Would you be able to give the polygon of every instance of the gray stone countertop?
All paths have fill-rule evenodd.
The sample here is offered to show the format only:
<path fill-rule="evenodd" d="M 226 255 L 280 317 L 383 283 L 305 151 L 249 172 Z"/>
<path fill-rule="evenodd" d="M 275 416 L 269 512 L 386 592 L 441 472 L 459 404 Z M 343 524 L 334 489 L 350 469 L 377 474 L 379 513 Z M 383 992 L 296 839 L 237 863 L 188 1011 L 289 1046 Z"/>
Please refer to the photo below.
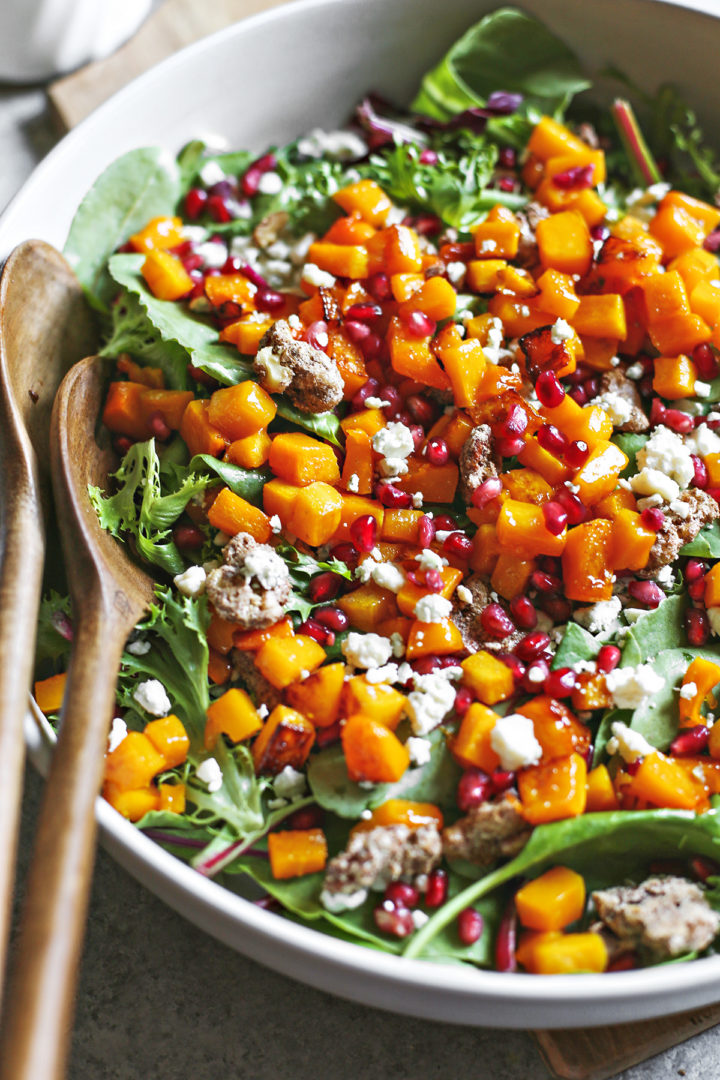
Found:
<path fill-rule="evenodd" d="M 173 1080 L 192 1076 L 192 1080 L 417 1080 L 547 1080 L 548 1075 L 527 1032 L 468 1028 L 405 1018 L 350 1003 L 309 988 L 266 969 L 213 940 L 160 902 L 101 851 L 97 862 L 78 996 L 69 1080 L 138 1080 L 150 1076 Z M 41 89 L 0 89 L 0 210 L 58 138 Z M 720 1075 L 720 1031 L 719 1027 L 622 1074 L 617 1080 L 709 1080 Z M 18 892 L 20 896 L 42 789 L 41 781 L 31 769 L 27 770 Z"/>

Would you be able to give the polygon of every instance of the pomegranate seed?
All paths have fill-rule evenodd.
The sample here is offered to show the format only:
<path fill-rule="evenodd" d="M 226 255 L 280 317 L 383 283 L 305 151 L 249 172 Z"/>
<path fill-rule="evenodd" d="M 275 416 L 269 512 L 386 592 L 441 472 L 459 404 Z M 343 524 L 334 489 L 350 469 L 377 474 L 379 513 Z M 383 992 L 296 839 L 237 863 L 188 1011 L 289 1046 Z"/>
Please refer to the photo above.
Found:
<path fill-rule="evenodd" d="M 441 466 L 446 464 L 449 458 L 449 451 L 446 441 L 441 438 L 437 437 L 429 440 L 426 445 L 425 454 L 430 464 L 434 466 Z"/>
<path fill-rule="evenodd" d="M 720 487 L 708 487 L 706 490 L 707 492 L 715 501 L 720 503 Z"/>
<path fill-rule="evenodd" d="M 472 505 L 478 509 L 482 509 L 499 496 L 503 489 L 502 483 L 499 477 L 490 477 L 473 490 L 471 497 Z"/>
<path fill-rule="evenodd" d="M 526 662 L 530 662 L 536 658 L 548 648 L 550 641 L 548 634 L 542 631 L 534 631 L 524 636 L 516 646 L 515 650 L 520 659 Z"/>
<path fill-rule="evenodd" d="M 228 222 L 233 218 L 224 198 L 218 195 L 210 195 L 207 200 L 207 209 L 214 221 L 221 223 Z"/>
<path fill-rule="evenodd" d="M 665 417 L 664 421 L 665 425 L 675 432 L 682 434 L 687 434 L 693 430 L 695 423 L 694 418 L 689 414 L 677 409 L 668 408 L 665 412 Z"/>
<path fill-rule="evenodd" d="M 515 654 L 502 652 L 496 654 L 497 658 L 509 668 L 513 674 L 513 678 L 516 683 L 520 683 L 524 678 L 526 671 L 526 666 Z"/>
<path fill-rule="evenodd" d="M 202 531 L 196 525 L 184 524 L 179 524 L 174 527 L 173 532 L 173 541 L 180 550 L 187 551 L 198 550 L 204 545 L 206 538 Z"/>
<path fill-rule="evenodd" d="M 590 231 L 592 239 L 595 240 L 605 241 L 610 235 L 610 231 L 608 227 L 603 225 L 597 225 L 592 227 Z"/>
<path fill-rule="evenodd" d="M 374 275 L 369 278 L 366 283 L 367 290 L 374 299 L 381 302 L 390 299 L 392 295 L 389 277 L 387 274 L 381 272 Z"/>
<path fill-rule="evenodd" d="M 566 449 L 565 457 L 568 465 L 574 469 L 579 469 L 586 461 L 590 453 L 588 445 L 584 440 L 573 440 Z"/>
<path fill-rule="evenodd" d="M 693 608 L 685 612 L 685 627 L 686 635 L 690 644 L 696 646 L 702 646 L 708 641 L 710 634 L 710 628 L 709 619 L 705 610 Z"/>
<path fill-rule="evenodd" d="M 418 520 L 418 543 L 423 548 L 429 548 L 435 537 L 435 526 L 433 518 L 425 514 Z"/>
<path fill-rule="evenodd" d="M 550 666 L 546 660 L 534 660 L 527 669 L 522 681 L 523 689 L 529 694 L 537 694 L 545 685 L 547 678 L 550 673 Z"/>
<path fill-rule="evenodd" d="M 299 631 L 315 640 L 318 644 L 325 645 L 332 645 L 335 641 L 335 634 L 331 631 L 322 625 L 313 618 L 309 618 L 300 624 Z"/>
<path fill-rule="evenodd" d="M 370 329 L 365 323 L 348 320 L 344 324 L 344 328 L 348 336 L 353 343 L 360 345 L 371 333 Z"/>
<path fill-rule="evenodd" d="M 326 349 L 329 343 L 328 326 L 324 320 L 316 320 L 307 327 L 305 332 L 305 336 L 308 343 L 314 348 L 321 350 Z"/>
<path fill-rule="evenodd" d="M 693 464 L 694 474 L 692 484 L 696 487 L 703 490 L 707 488 L 709 484 L 709 475 L 707 467 L 704 461 L 698 455 L 691 455 L 691 459 Z"/>
<path fill-rule="evenodd" d="M 399 938 L 404 938 L 410 935 L 414 930 L 414 923 L 410 910 L 402 906 L 397 906 L 390 901 L 386 900 L 374 909 L 373 915 L 375 923 L 379 930 L 383 932 Z"/>
<path fill-rule="evenodd" d="M 519 437 L 496 437 L 495 442 L 495 448 L 498 454 L 504 458 L 514 457 L 522 451 L 524 444 L 524 440 Z"/>
<path fill-rule="evenodd" d="M 419 156 L 418 160 L 420 164 L 433 165 L 439 160 L 438 155 L 435 151 L 429 148 L 425 148 Z"/>
<path fill-rule="evenodd" d="M 424 427 L 428 427 L 433 421 L 437 413 L 437 409 L 435 404 L 425 396 L 418 394 L 411 394 L 406 400 L 405 405 L 413 420 Z"/>
<path fill-rule="evenodd" d="M 475 908 L 469 907 L 460 912 L 457 919 L 458 935 L 461 943 L 466 946 L 470 946 L 478 941 L 482 935 L 484 923 L 482 915 Z"/>
<path fill-rule="evenodd" d="M 702 380 L 711 381 L 717 377 L 719 369 L 717 357 L 712 347 L 706 343 L 700 343 L 693 348 L 692 358 L 697 370 L 698 375 Z"/>
<path fill-rule="evenodd" d="M 286 300 L 282 293 L 272 289 L 268 288 L 258 290 L 254 300 L 257 309 L 264 312 L 270 312 L 277 311 L 285 305 Z"/>
<path fill-rule="evenodd" d="M 373 321 L 382 316 L 382 309 L 378 304 L 366 302 L 352 305 L 345 314 L 348 319 L 361 322 Z"/>
<path fill-rule="evenodd" d="M 428 880 L 425 895 L 425 906 L 431 908 L 436 908 L 441 906 L 447 899 L 448 887 L 448 876 L 447 871 L 442 868 L 437 868 L 428 875 Z"/>
<path fill-rule="evenodd" d="M 685 563 L 685 581 L 692 582 L 704 576 L 708 568 L 706 563 L 700 560 L 691 558 Z"/>
<path fill-rule="evenodd" d="M 192 275 L 194 271 L 198 271 L 203 264 L 202 256 L 195 254 L 191 254 L 182 259 L 183 265 L 187 272 Z M 193 279 L 198 283 L 202 279 L 203 275 L 199 275 Z"/>
<path fill-rule="evenodd" d="M 502 177 L 498 182 L 498 188 L 505 192 L 512 192 L 518 189 L 518 185 L 516 181 L 509 177 Z"/>
<path fill-rule="evenodd" d="M 362 515 L 353 522 L 350 527 L 350 535 L 355 548 L 360 552 L 370 552 L 375 546 L 377 538 L 377 519 L 372 515 Z"/>
<path fill-rule="evenodd" d="M 148 420 L 148 426 L 153 437 L 161 441 L 165 441 L 171 434 L 171 429 L 167 424 L 162 413 L 158 411 L 154 411 L 150 416 Z"/>
<path fill-rule="evenodd" d="M 399 317 L 403 323 L 405 328 L 410 335 L 417 338 L 425 338 L 432 337 L 435 333 L 437 325 L 435 321 L 422 311 L 401 312 Z"/>
<path fill-rule="evenodd" d="M 701 881 L 706 881 L 709 876 L 717 876 L 720 871 L 720 865 L 712 859 L 697 856 L 688 861 L 693 875 Z"/>
<path fill-rule="evenodd" d="M 495 965 L 497 970 L 501 972 L 510 972 L 515 971 L 517 966 L 516 954 L 517 921 L 514 901 L 510 901 L 502 917 L 498 930 L 495 945 Z"/>
<path fill-rule="evenodd" d="M 485 633 L 496 640 L 501 640 L 513 633 L 516 628 L 512 620 L 498 602 L 491 602 L 482 611 L 480 617 L 481 625 Z"/>
<path fill-rule="evenodd" d="M 454 518 L 447 514 L 442 514 L 434 518 L 436 530 L 443 531 L 453 531 L 457 529 L 457 523 Z"/>
<path fill-rule="evenodd" d="M 517 156 L 515 148 L 511 147 L 504 147 L 500 149 L 498 156 L 498 163 L 502 168 L 511 169 L 515 168 L 517 161 Z"/>
<path fill-rule="evenodd" d="M 252 163 L 243 176 L 241 182 L 242 192 L 248 197 L 252 197 L 257 193 L 261 176 L 265 173 L 274 169 L 277 163 L 275 156 L 270 153 L 263 156 Z"/>
<path fill-rule="evenodd" d="M 540 446 L 548 452 L 557 457 L 563 456 L 568 446 L 568 438 L 554 425 L 546 424 L 539 429 L 537 435 L 537 440 Z"/>
<path fill-rule="evenodd" d="M 402 400 L 397 387 L 387 384 L 380 386 L 378 394 L 381 400 L 387 402 L 387 405 L 383 406 L 383 414 L 388 419 L 396 417 L 402 406 Z"/>
<path fill-rule="evenodd" d="M 324 821 L 324 813 L 321 807 L 317 806 L 308 806 L 297 810 L 284 821 L 291 830 L 304 830 L 321 826 Z"/>
<path fill-rule="evenodd" d="M 375 493 L 377 498 L 385 508 L 394 509 L 409 509 L 412 505 L 412 498 L 410 494 L 403 491 L 395 485 L 385 482 L 381 482 L 376 487 Z"/>
<path fill-rule="evenodd" d="M 395 881 L 388 884 L 384 894 L 385 900 L 389 901 L 397 907 L 413 908 L 417 906 L 420 900 L 420 894 L 418 889 L 411 884 L 399 881 Z"/>
<path fill-rule="evenodd" d="M 348 629 L 350 623 L 349 618 L 341 609 L 333 606 L 323 608 L 319 608 L 314 611 L 314 617 L 316 621 L 327 628 L 339 633 Z"/>
<path fill-rule="evenodd" d="M 583 386 L 588 400 L 591 400 L 599 394 L 600 390 L 600 384 L 598 376 L 592 376 L 584 381 Z"/>
<path fill-rule="evenodd" d="M 568 600 L 561 596 L 550 594 L 541 594 L 537 599 L 538 606 L 557 624 L 561 624 L 567 622 L 570 617 L 572 606 Z"/>
<path fill-rule="evenodd" d="M 242 263 L 239 269 L 240 272 L 259 289 L 265 288 L 269 288 L 268 282 L 265 279 L 257 270 L 247 263 Z"/>
<path fill-rule="evenodd" d="M 595 167 L 593 163 L 585 165 L 573 166 L 562 172 L 555 175 L 552 179 L 552 184 L 562 190 L 573 191 L 578 191 L 583 189 L 592 187 Z"/>
<path fill-rule="evenodd" d="M 443 226 L 442 222 L 436 215 L 430 214 L 422 214 L 415 217 L 413 221 L 413 227 L 419 235 L 428 236 L 435 236 L 440 232 Z"/>
<path fill-rule="evenodd" d="M 536 570 L 531 573 L 530 583 L 534 589 L 541 593 L 554 593 L 558 592 L 562 584 L 562 580 L 556 575 L 551 574 L 545 571 Z"/>
<path fill-rule="evenodd" d="M 572 526 L 580 524 L 588 520 L 590 511 L 587 508 L 577 496 L 565 487 L 560 487 L 554 495 L 556 501 L 560 503 L 567 513 L 567 517 L 568 525 Z"/>
<path fill-rule="evenodd" d="M 440 659 L 435 655 L 431 655 L 411 662 L 411 666 L 414 672 L 418 674 L 430 674 L 440 668 Z"/>
<path fill-rule="evenodd" d="M 454 711 L 459 716 L 464 716 L 474 699 L 472 692 L 465 687 L 461 687 L 456 694 L 454 705 Z"/>
<path fill-rule="evenodd" d="M 351 408 L 355 411 L 360 411 L 365 407 L 364 404 L 367 397 L 378 396 L 379 386 L 379 382 L 373 378 L 369 378 L 355 394 L 351 400 Z"/>
<path fill-rule="evenodd" d="M 656 507 L 645 507 L 641 513 L 641 522 L 644 527 L 655 532 L 659 532 L 663 527 L 665 523 L 665 515 Z"/>
<path fill-rule="evenodd" d="M 439 593 L 443 591 L 444 583 L 441 573 L 436 569 L 431 569 L 426 571 L 425 578 L 425 584 L 431 593 Z"/>
<path fill-rule="evenodd" d="M 513 598 L 510 602 L 510 612 L 516 627 L 527 630 L 534 629 L 537 623 L 537 613 L 532 602 L 527 596 L 520 595 Z"/>
<path fill-rule="evenodd" d="M 628 775 L 633 776 L 637 775 L 638 772 L 644 759 L 641 756 L 632 761 L 624 763 L 624 771 L 628 773 Z"/>
<path fill-rule="evenodd" d="M 709 729 L 702 724 L 683 730 L 670 744 L 670 754 L 677 756 L 687 756 L 699 754 L 708 747 Z"/>
<path fill-rule="evenodd" d="M 687 590 L 690 597 L 695 601 L 704 601 L 706 586 L 704 579 L 699 579 L 688 583 Z"/>
<path fill-rule="evenodd" d="M 621 651 L 616 645 L 603 645 L 599 651 L 596 660 L 596 667 L 599 672 L 606 674 L 614 670 L 619 664 L 621 657 Z"/>
<path fill-rule="evenodd" d="M 709 234 L 705 239 L 702 246 L 707 250 L 714 253 L 720 250 L 720 229 L 717 229 Z"/>
<path fill-rule="evenodd" d="M 456 796 L 456 801 L 460 810 L 466 813 L 471 809 L 480 805 L 487 801 L 491 793 L 492 789 L 490 778 L 484 771 L 478 768 L 469 768 L 463 773 L 458 784 Z"/>
<path fill-rule="evenodd" d="M 383 348 L 383 340 L 375 333 L 369 333 L 359 344 L 364 357 L 369 360 L 378 358 L 382 352 Z"/>
<path fill-rule="evenodd" d="M 557 407 L 562 401 L 565 395 L 565 391 L 559 382 L 556 375 L 553 371 L 544 371 L 538 377 L 535 388 L 537 396 L 543 406 L 549 408 Z"/>
<path fill-rule="evenodd" d="M 184 206 L 186 216 L 191 220 L 196 220 L 205 209 L 208 199 L 208 194 L 203 188 L 191 188 L 185 197 Z"/>
<path fill-rule="evenodd" d="M 543 687 L 544 693 L 554 698 L 563 698 L 569 696 L 575 688 L 577 677 L 574 671 L 568 667 L 563 667 L 550 672 L 546 679 Z"/>
<path fill-rule="evenodd" d="M 351 542 L 346 542 L 333 546 L 331 553 L 333 557 L 353 568 L 357 565 L 358 557 L 358 552 Z"/>
<path fill-rule="evenodd" d="M 512 406 L 507 415 L 498 427 L 497 433 L 502 436 L 517 436 L 525 434 L 528 424 L 528 415 L 524 408 L 517 404 Z"/>
<path fill-rule="evenodd" d="M 647 580 L 641 581 L 630 581 L 627 587 L 628 592 L 632 599 L 645 606 L 652 609 L 657 608 L 661 602 L 665 599 L 665 593 L 655 582 Z"/>
<path fill-rule="evenodd" d="M 653 398 L 651 403 L 649 420 L 650 419 L 651 426 L 664 425 L 667 408 L 659 398 Z"/>
<path fill-rule="evenodd" d="M 575 386 L 569 393 L 571 398 L 580 406 L 587 404 L 588 396 L 585 390 L 584 386 Z"/>
<path fill-rule="evenodd" d="M 494 794 L 501 794 L 516 785 L 516 776 L 515 772 L 498 768 L 492 773 L 490 777 Z"/>
<path fill-rule="evenodd" d="M 446 554 L 454 556 L 460 559 L 469 559 L 472 554 L 473 546 L 472 541 L 463 532 L 455 531 L 445 538 L 443 545 L 443 550 Z"/>
<path fill-rule="evenodd" d="M 609 962 L 606 968 L 606 972 L 619 972 L 633 970 L 637 967 L 637 955 L 633 952 L 629 952 L 621 955 Z"/>
<path fill-rule="evenodd" d="M 553 535 L 557 536 L 561 534 L 566 527 L 568 518 L 567 512 L 563 506 L 557 501 L 552 500 L 542 505 L 542 509 L 546 528 Z"/>

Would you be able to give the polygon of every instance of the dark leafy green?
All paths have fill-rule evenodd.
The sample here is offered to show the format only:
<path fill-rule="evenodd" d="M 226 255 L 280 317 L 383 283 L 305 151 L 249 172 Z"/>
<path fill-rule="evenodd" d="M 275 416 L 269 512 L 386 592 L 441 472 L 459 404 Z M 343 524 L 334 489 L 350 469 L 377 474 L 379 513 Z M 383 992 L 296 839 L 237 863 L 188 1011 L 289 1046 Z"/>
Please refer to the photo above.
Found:
<path fill-rule="evenodd" d="M 152 323 L 137 297 L 126 291 L 121 299 L 111 307 L 111 332 L 100 352 L 101 356 L 114 358 L 126 352 L 137 362 L 144 366 L 161 368 L 166 386 L 176 389 L 186 389 L 188 384 L 187 368 L 189 361 L 188 351 L 174 341 L 164 340 L 160 333 Z"/>
<path fill-rule="evenodd" d="M 271 471 L 265 467 L 249 470 L 228 462 L 222 461 L 206 454 L 197 454 L 191 460 L 188 468 L 191 473 L 206 474 L 213 473 L 236 494 L 251 502 L 257 502 L 261 497 L 264 484 L 273 477 Z"/>
<path fill-rule="evenodd" d="M 329 571 L 345 579 L 351 579 L 352 573 L 346 564 L 334 557 L 327 561 L 320 560 L 300 551 L 285 541 L 281 541 L 275 549 L 286 563 L 293 586 L 293 594 L 287 610 L 297 612 L 303 620 L 307 619 L 313 610 L 318 604 L 310 599 L 309 586 L 311 579 L 322 572 Z"/>
<path fill-rule="evenodd" d="M 671 596 L 661 603 L 658 608 L 642 616 L 627 632 L 622 654 L 622 666 L 635 666 L 655 658 L 660 652 L 677 648 L 678 644 L 685 640 L 683 616 L 687 600 L 682 596 Z"/>
<path fill-rule="evenodd" d="M 278 409 L 277 415 L 297 426 L 339 447 L 341 444 L 338 437 L 341 430 L 339 417 L 333 412 L 319 413 L 304 413 L 294 407 L 284 397 L 276 397 L 275 399 Z"/>
<path fill-rule="evenodd" d="M 36 665 L 61 662 L 66 666 L 73 642 L 65 635 L 71 632 L 71 613 L 69 597 L 60 595 L 52 589 L 49 594 L 41 599 L 36 636 Z"/>
<path fill-rule="evenodd" d="M 636 455 L 640 449 L 644 446 L 648 439 L 647 435 L 636 433 L 617 433 L 612 436 L 612 441 L 625 453 L 628 458 L 628 464 L 620 475 L 624 478 L 634 475 L 638 470 L 636 462 Z"/>
<path fill-rule="evenodd" d="M 680 552 L 681 556 L 716 559 L 720 557 L 720 522 L 716 521 L 701 530 L 695 539 L 684 545 Z"/>
<path fill-rule="evenodd" d="M 553 669 L 565 667 L 573 667 L 579 662 L 593 660 L 597 655 L 601 646 L 599 641 L 591 634 L 575 622 L 568 622 L 563 638 L 555 654 L 552 665 Z"/>

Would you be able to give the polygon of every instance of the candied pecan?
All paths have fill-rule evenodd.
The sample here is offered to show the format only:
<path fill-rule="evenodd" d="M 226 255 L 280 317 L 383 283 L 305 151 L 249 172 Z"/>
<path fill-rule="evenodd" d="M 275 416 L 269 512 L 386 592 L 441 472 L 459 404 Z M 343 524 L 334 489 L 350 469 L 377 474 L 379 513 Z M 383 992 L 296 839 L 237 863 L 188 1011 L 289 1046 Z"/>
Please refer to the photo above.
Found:
<path fill-rule="evenodd" d="M 513 858 L 524 847 L 530 836 L 532 829 L 520 812 L 520 804 L 514 795 L 507 793 L 496 802 L 486 802 L 471 809 L 467 815 L 443 830 L 443 853 L 448 859 L 460 858 L 480 866 L 488 866 L 503 858 Z"/>
<path fill-rule="evenodd" d="M 336 362 L 325 353 L 306 342 L 295 340 L 287 320 L 277 320 L 262 337 L 253 367 L 262 386 L 270 393 L 285 393 L 298 410 L 305 413 L 318 413 L 332 411 L 343 398 L 344 383 Z"/>
<path fill-rule="evenodd" d="M 347 848 L 330 860 L 327 866 L 323 890 L 328 893 L 350 893 L 377 886 L 382 887 L 391 881 L 427 874 L 437 866 L 443 852 L 438 829 L 428 824 L 415 829 L 399 824 L 379 827 L 366 831 L 359 831 L 350 837 Z"/>
<path fill-rule="evenodd" d="M 291 595 L 291 584 L 287 566 L 270 545 L 258 544 L 248 533 L 238 533 L 224 548 L 224 564 L 207 575 L 206 593 L 218 616 L 245 629 L 263 628 L 281 620 Z"/>

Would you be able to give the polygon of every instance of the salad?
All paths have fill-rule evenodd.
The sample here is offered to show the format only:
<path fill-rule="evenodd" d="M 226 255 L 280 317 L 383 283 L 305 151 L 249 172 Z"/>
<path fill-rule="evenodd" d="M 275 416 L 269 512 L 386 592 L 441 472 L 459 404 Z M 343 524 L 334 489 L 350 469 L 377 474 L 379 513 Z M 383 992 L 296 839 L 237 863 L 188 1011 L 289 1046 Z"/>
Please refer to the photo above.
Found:
<path fill-rule="evenodd" d="M 425 78 L 409 111 L 370 94 L 341 131 L 314 131 L 260 156 L 190 143 L 175 160 L 158 147 L 132 151 L 104 172 L 78 209 L 65 249 L 98 319 L 112 375 L 102 416 L 120 460 L 105 489 L 88 491 L 101 523 L 156 575 L 156 601 L 125 645 L 102 792 L 114 808 L 168 850 L 229 888 L 260 887 L 257 902 L 339 938 L 407 956 L 538 974 L 615 971 L 708 955 L 720 930 L 720 719 L 716 719 L 720 623 L 720 170 L 689 109 L 668 86 L 651 98 L 621 84 L 634 100 L 598 107 L 576 58 L 543 25 L 514 9 L 501 9 L 473 26 Z M 41 612 L 36 700 L 51 718 L 59 712 L 72 637 L 70 602 L 53 592 Z"/>

